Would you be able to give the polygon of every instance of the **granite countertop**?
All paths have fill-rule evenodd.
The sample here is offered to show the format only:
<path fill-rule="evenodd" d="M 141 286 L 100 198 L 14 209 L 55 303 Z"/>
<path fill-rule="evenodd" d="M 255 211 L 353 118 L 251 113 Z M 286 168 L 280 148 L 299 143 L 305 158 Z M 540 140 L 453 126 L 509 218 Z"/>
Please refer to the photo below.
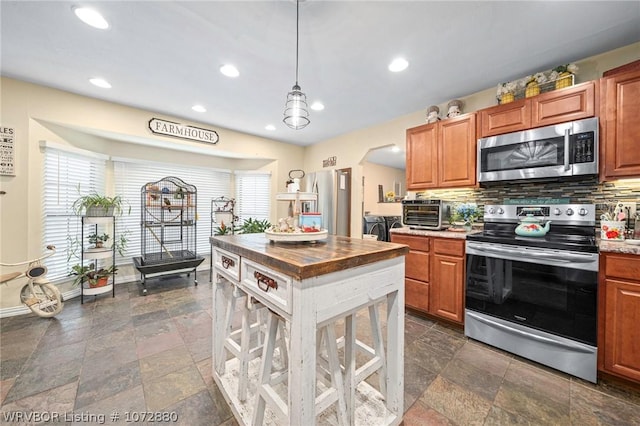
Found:
<path fill-rule="evenodd" d="M 482 232 L 482 228 L 474 226 L 473 230 L 470 232 L 459 231 L 443 230 L 438 231 L 434 230 L 430 230 L 410 229 L 409 227 L 395 228 L 390 229 L 390 233 L 409 235 L 423 236 L 444 238 L 459 239 L 466 240 L 467 235 L 479 232 Z"/>
<path fill-rule="evenodd" d="M 209 237 L 211 244 L 225 250 L 264 265 L 299 280 L 339 271 L 393 258 L 406 255 L 409 251 L 408 245 L 329 235 L 325 240 L 320 240 L 313 243 L 307 242 L 272 242 L 266 238 L 264 232 L 259 234 L 241 234 Z"/>
<path fill-rule="evenodd" d="M 599 251 L 601 252 L 622 253 L 640 255 L 640 245 L 635 245 L 631 244 L 621 241 L 603 240 L 599 239 L 598 243 Z"/>

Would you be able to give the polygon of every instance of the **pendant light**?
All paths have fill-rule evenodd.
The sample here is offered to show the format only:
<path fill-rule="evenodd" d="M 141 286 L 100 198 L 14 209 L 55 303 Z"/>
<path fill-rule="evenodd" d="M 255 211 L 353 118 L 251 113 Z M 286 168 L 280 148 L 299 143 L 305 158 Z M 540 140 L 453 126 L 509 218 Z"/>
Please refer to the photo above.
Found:
<path fill-rule="evenodd" d="M 291 92 L 287 93 L 287 100 L 285 106 L 283 122 L 289 127 L 295 130 L 301 129 L 305 127 L 310 123 L 306 96 L 302 91 L 298 83 L 298 72 L 299 18 L 299 0 L 296 0 L 296 80 Z"/>

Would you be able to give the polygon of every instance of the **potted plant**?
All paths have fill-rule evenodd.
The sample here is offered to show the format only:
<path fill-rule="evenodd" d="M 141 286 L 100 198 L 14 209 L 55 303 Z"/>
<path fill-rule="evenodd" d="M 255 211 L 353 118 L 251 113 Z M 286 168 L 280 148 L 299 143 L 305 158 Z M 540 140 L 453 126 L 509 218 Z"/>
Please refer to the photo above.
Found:
<path fill-rule="evenodd" d="M 77 275 L 73 282 L 74 287 L 88 281 L 89 288 L 101 287 L 108 284 L 109 277 L 116 274 L 117 268 L 114 264 L 106 268 L 102 268 L 96 269 L 96 263 L 92 263 L 86 266 L 78 264 L 73 266 L 71 275 Z"/>
<path fill-rule="evenodd" d="M 110 239 L 109 235 L 105 233 L 101 234 L 95 233 L 93 233 L 88 236 L 88 242 L 92 244 L 94 244 L 95 248 L 103 248 L 104 243 Z"/>
<path fill-rule="evenodd" d="M 77 215 L 94 216 L 107 216 L 122 215 L 126 202 L 119 194 L 112 197 L 99 194 L 93 190 L 90 194 L 79 196 L 73 203 L 72 208 Z M 130 206 L 128 206 L 128 214 L 130 211 Z"/>
<path fill-rule="evenodd" d="M 264 219 L 265 220 L 259 220 L 251 218 L 244 220 L 242 224 L 238 229 L 240 234 L 263 233 L 272 226 L 271 225 L 268 220 Z"/>

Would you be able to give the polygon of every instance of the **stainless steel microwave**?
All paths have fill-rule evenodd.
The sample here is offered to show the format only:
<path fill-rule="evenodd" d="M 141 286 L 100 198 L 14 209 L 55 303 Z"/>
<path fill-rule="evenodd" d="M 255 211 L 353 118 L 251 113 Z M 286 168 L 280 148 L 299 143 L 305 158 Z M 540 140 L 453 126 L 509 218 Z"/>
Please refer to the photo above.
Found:
<path fill-rule="evenodd" d="M 598 118 L 591 118 L 479 139 L 477 150 L 478 181 L 482 183 L 501 181 L 559 178 L 571 176 L 598 174 Z"/>
<path fill-rule="evenodd" d="M 413 229 L 440 230 L 447 226 L 447 222 L 451 214 L 451 203 L 436 199 L 418 199 L 414 200 L 402 200 L 402 224 Z"/>

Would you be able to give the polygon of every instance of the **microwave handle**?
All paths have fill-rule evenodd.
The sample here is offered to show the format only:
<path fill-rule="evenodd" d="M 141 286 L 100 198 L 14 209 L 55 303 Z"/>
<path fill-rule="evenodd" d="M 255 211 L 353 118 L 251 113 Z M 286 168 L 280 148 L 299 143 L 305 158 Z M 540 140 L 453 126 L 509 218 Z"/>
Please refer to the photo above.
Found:
<path fill-rule="evenodd" d="M 570 164 L 570 150 L 569 152 L 570 144 L 570 130 L 568 127 L 566 130 L 565 128 L 564 141 L 564 169 L 565 171 L 569 171 L 571 167 Z"/>

